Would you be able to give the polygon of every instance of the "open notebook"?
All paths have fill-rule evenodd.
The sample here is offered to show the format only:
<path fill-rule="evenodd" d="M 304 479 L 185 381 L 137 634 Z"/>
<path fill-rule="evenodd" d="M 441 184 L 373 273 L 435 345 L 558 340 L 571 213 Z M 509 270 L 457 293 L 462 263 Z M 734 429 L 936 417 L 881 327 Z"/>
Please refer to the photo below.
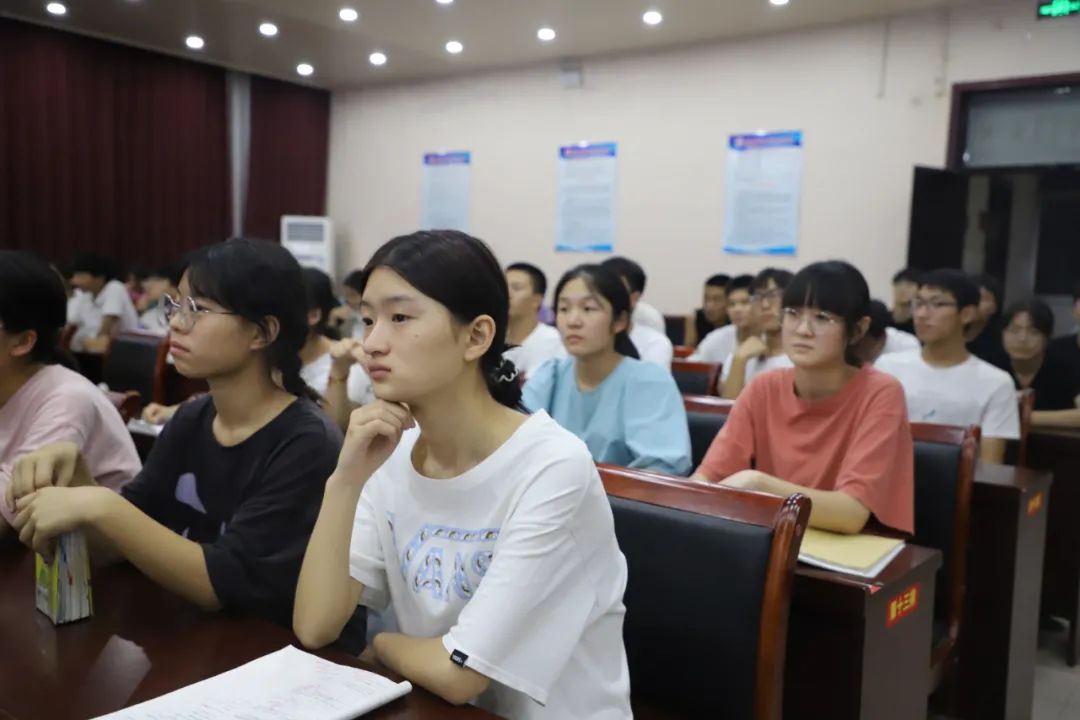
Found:
<path fill-rule="evenodd" d="M 871 578 L 876 576 L 897 556 L 904 546 L 903 540 L 870 535 L 843 535 L 807 527 L 798 558 L 801 562 L 828 570 Z"/>
<path fill-rule="evenodd" d="M 103 716 L 98 720 L 201 720 L 205 718 L 243 718 L 247 720 L 351 720 L 386 704 L 409 693 L 413 687 L 407 682 L 396 683 L 377 674 L 327 661 L 288 645 L 283 649 L 211 678 L 143 703 Z"/>

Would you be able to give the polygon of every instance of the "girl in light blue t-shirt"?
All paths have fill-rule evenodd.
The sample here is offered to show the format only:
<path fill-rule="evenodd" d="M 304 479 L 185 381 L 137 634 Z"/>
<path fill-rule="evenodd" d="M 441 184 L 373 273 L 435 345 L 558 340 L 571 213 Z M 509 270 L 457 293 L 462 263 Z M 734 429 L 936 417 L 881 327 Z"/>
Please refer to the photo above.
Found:
<path fill-rule="evenodd" d="M 638 360 L 638 353 L 628 335 L 630 301 L 628 291 L 617 276 L 598 265 L 582 265 L 564 274 L 556 288 L 556 323 L 570 358 L 550 361 L 537 370 L 525 386 L 523 402 L 532 412 L 543 410 L 586 443 L 595 461 L 628 467 L 649 469 L 676 475 L 687 475 L 691 469 L 689 432 L 682 397 L 671 374 L 663 368 Z"/>

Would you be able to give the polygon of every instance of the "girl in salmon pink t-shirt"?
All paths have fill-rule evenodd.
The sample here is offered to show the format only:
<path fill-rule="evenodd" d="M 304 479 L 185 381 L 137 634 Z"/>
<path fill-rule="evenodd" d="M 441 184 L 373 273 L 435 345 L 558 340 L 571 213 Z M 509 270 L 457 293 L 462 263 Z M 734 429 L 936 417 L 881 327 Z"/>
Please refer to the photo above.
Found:
<path fill-rule="evenodd" d="M 893 377 L 857 363 L 853 348 L 868 329 L 869 288 L 859 270 L 842 261 L 812 263 L 797 274 L 783 295 L 782 347 L 795 366 L 758 375 L 742 394 L 695 474 L 694 478 L 784 496 L 797 492 L 810 496 L 813 503 L 810 524 L 821 529 L 858 534 L 872 517 L 885 526 L 906 533 L 913 532 L 913 448 L 903 389 Z"/>

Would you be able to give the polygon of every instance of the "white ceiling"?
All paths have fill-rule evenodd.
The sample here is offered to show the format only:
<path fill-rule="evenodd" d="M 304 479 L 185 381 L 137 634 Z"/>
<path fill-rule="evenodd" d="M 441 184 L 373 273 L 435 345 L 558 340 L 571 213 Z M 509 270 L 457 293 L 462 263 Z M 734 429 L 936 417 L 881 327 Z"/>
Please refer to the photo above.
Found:
<path fill-rule="evenodd" d="M 307 82 L 329 88 L 353 87 L 373 83 L 431 78 L 481 70 L 698 43 L 712 39 L 770 33 L 966 4 L 972 0 L 791 0 L 787 7 L 772 7 L 767 0 L 455 0 L 451 5 L 439 5 L 433 0 L 64 0 L 68 14 L 58 19 L 45 12 L 46 0 L 0 0 L 0 14 L 274 77 L 301 81 L 294 68 L 301 62 L 311 62 L 316 72 Z M 640 20 L 644 10 L 661 10 L 665 19 L 659 27 L 647 27 Z M 359 10 L 360 20 L 349 25 L 338 18 L 338 9 L 347 4 Z M 184 37 L 193 33 L 205 37 L 205 48 L 197 53 L 184 48 Z M 554 28 L 559 37 L 548 45 L 537 41 L 536 30 L 545 25 Z M 264 38 L 257 31 L 259 23 L 269 20 L 279 25 L 277 38 Z M 368 55 L 376 49 L 385 53 L 390 61 L 380 69 L 369 65 Z M 443 48 L 453 38 L 465 45 L 464 53 L 452 57 Z"/>

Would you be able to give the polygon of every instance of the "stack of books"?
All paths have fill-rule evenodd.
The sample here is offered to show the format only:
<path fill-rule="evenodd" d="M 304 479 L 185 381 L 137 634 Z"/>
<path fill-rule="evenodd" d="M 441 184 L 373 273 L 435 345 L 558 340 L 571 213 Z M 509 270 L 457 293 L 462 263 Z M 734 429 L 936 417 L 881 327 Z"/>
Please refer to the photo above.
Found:
<path fill-rule="evenodd" d="M 842 535 L 812 528 L 807 528 L 801 547 L 798 559 L 804 563 L 832 571 L 860 576 L 866 578 L 876 577 L 903 549 L 905 544 L 902 540 L 865 534 L 853 535 Z"/>
<path fill-rule="evenodd" d="M 89 556 L 85 537 L 80 531 L 60 536 L 56 542 L 56 548 L 51 562 L 46 560 L 39 554 L 36 558 L 35 568 L 36 582 L 36 607 L 57 625 L 71 622 L 91 616 L 93 612 Z"/>

